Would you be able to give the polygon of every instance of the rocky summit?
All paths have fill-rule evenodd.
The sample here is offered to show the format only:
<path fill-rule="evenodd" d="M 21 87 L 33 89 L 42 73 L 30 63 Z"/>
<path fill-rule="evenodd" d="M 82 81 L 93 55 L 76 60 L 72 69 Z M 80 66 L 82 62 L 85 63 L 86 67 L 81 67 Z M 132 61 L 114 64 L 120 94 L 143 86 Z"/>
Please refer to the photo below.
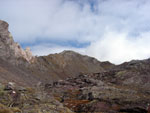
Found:
<path fill-rule="evenodd" d="M 22 49 L 20 45 L 14 41 L 12 36 L 8 29 L 9 26 L 7 22 L 0 20 L 0 113 L 150 113 L 150 59 L 140 60 L 133 60 L 129 62 L 126 62 L 120 65 L 115 65 L 108 62 L 101 62 L 94 58 L 84 55 L 78 53 L 73 51 L 64 51 L 60 53 L 37 57 L 32 55 L 30 48 Z"/>
<path fill-rule="evenodd" d="M 23 59 L 29 62 L 33 62 L 31 61 L 34 60 L 34 56 L 33 58 L 31 51 L 30 50 L 30 48 L 28 48 L 25 50 L 22 49 L 18 43 L 15 43 L 11 34 L 8 30 L 8 25 L 9 27 L 8 23 L 5 22 L 0 20 L 0 58 L 1 58 L 10 62 L 13 64 L 17 64 L 19 63 L 19 59 Z"/>

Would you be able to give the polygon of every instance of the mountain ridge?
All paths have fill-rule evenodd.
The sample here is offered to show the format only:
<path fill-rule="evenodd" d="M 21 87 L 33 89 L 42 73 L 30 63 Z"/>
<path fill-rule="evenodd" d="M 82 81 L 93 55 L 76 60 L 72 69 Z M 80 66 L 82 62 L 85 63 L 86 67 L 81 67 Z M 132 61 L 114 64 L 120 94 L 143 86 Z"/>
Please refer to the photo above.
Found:
<path fill-rule="evenodd" d="M 0 20 L 0 57 L 7 65 L 7 62 L 13 65 L 17 68 L 24 73 L 28 73 L 29 76 L 33 76 L 30 78 L 34 78 L 30 80 L 28 78 L 27 80 L 34 84 L 38 83 L 39 82 L 46 82 L 46 83 L 51 81 L 52 82 L 60 79 L 64 79 L 68 77 L 71 77 L 76 76 L 81 73 L 87 73 L 98 72 L 103 71 L 114 66 L 114 65 L 108 62 L 107 63 L 103 62 L 103 63 L 92 57 L 87 56 L 79 54 L 79 53 L 71 51 L 64 51 L 60 53 L 56 54 L 51 54 L 47 56 L 38 56 L 40 57 L 33 56 L 30 50 L 30 48 L 25 49 L 25 50 L 21 48 L 21 46 L 13 40 L 13 38 L 10 32 L 8 31 L 9 25 L 7 22 L 3 21 Z M 22 76 L 22 78 L 26 79 L 26 78 Z M 16 78 L 18 77 L 16 74 Z M 33 82 L 31 81 L 35 81 L 35 83 Z M 32 80 L 34 79 L 35 77 L 35 80 Z"/>

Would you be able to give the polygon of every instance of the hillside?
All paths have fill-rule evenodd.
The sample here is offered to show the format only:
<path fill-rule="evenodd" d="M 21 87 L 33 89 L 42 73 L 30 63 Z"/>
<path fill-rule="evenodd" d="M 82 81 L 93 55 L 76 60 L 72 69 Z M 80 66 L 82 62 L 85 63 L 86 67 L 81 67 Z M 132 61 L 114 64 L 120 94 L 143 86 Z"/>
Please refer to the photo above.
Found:
<path fill-rule="evenodd" d="M 99 72 L 104 71 L 114 66 L 114 65 L 108 62 L 101 62 L 97 60 L 94 58 L 87 56 L 82 55 L 78 53 L 71 51 L 63 51 L 63 52 L 56 54 L 51 54 L 47 56 L 45 56 L 37 57 L 35 61 L 31 66 L 29 70 L 30 70 L 37 75 L 40 76 L 41 72 L 43 76 L 44 79 L 44 76 L 46 80 L 53 81 L 61 79 L 64 79 L 68 77 L 73 77 L 78 75 L 81 73 L 88 73 Z M 46 82 L 45 80 L 44 82 Z"/>

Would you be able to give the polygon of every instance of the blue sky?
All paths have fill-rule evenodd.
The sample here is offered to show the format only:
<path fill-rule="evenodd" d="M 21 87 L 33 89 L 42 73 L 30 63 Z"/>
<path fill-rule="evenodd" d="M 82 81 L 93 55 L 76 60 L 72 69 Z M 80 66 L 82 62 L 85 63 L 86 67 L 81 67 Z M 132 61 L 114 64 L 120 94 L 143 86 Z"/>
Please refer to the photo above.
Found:
<path fill-rule="evenodd" d="M 13 36 L 16 42 L 19 42 L 23 48 L 29 46 L 31 49 L 34 55 L 47 55 L 51 53 L 55 53 L 60 52 L 64 50 L 73 50 L 96 58 L 101 61 L 105 61 L 107 60 L 117 64 L 134 59 L 144 59 L 150 57 L 150 18 L 150 1 L 146 0 L 0 0 L 0 19 L 9 22 L 9 29 Z"/>

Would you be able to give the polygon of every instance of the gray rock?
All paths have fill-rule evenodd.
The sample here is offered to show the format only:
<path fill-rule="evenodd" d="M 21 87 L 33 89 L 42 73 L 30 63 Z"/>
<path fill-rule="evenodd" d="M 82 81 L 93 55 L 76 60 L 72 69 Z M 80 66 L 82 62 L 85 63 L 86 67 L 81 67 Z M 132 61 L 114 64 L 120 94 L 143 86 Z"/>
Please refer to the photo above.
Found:
<path fill-rule="evenodd" d="M 3 58 L 1 59 L 6 60 L 12 63 L 13 64 L 17 64 L 21 62 L 21 60 L 19 61 L 18 59 L 23 59 L 29 62 L 33 62 L 34 57 L 33 57 L 31 52 L 30 49 L 30 48 L 25 49 L 27 50 L 23 50 L 19 44 L 15 42 L 14 42 L 13 38 L 11 34 L 8 30 L 9 25 L 8 24 L 7 22 L 3 21 L 0 20 L 0 58 Z"/>

